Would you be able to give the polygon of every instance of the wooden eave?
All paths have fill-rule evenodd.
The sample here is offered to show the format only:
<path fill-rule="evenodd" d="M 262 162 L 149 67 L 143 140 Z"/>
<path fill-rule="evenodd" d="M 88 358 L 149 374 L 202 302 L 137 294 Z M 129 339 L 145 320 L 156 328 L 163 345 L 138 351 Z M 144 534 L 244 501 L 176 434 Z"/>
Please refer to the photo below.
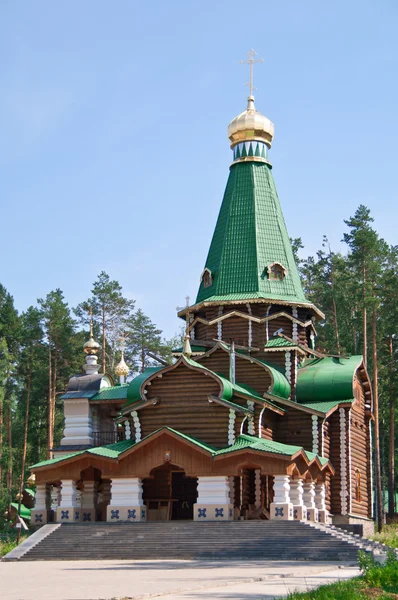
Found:
<path fill-rule="evenodd" d="M 222 406 L 230 409 L 242 414 L 245 414 L 246 416 L 250 416 L 254 415 L 254 411 L 251 410 L 247 407 L 239 406 L 234 403 L 235 402 L 225 400 L 221 398 L 215 396 L 209 395 L 208 397 L 208 401 L 210 402 L 214 402 Z"/>
<path fill-rule="evenodd" d="M 119 460 L 125 458 L 137 450 L 141 449 L 163 435 L 169 436 L 176 440 L 186 444 L 195 449 L 200 453 L 207 456 L 212 456 L 213 452 L 202 447 L 196 444 L 185 437 L 179 435 L 167 428 L 163 427 L 149 435 L 118 456 Z"/>
<path fill-rule="evenodd" d="M 212 301 L 207 301 L 205 300 L 189 307 L 186 307 L 177 313 L 177 316 L 182 318 L 185 317 L 187 312 L 196 312 L 203 308 L 210 306 L 232 305 L 253 304 L 281 305 L 282 306 L 301 307 L 311 309 L 317 316 L 319 321 L 325 319 L 325 314 L 315 306 L 310 303 L 299 302 L 261 298 L 256 298 L 254 299 Z"/>
<path fill-rule="evenodd" d="M 247 394 L 234 390 L 234 395 L 241 397 L 244 399 L 257 403 L 266 408 L 280 415 L 284 415 L 286 412 L 284 409 L 274 406 L 268 402 L 265 398 L 263 399 L 251 396 L 249 393 Z"/>
<path fill-rule="evenodd" d="M 262 324 L 273 320 L 280 317 L 284 317 L 292 322 L 305 328 L 310 326 L 314 327 L 312 320 L 302 321 L 283 311 L 264 317 L 258 317 L 238 310 L 234 310 L 223 314 L 209 320 L 202 317 L 196 317 L 190 325 L 188 329 L 190 332 L 198 322 L 208 326 L 212 326 L 232 317 L 238 317 L 258 324 Z"/>
<path fill-rule="evenodd" d="M 289 407 L 297 409 L 312 415 L 316 415 L 321 417 L 325 417 L 325 413 L 316 410 L 302 405 L 294 401 L 274 396 L 270 394 L 264 393 L 264 397 L 268 397 L 272 401 L 280 404 L 284 404 Z"/>

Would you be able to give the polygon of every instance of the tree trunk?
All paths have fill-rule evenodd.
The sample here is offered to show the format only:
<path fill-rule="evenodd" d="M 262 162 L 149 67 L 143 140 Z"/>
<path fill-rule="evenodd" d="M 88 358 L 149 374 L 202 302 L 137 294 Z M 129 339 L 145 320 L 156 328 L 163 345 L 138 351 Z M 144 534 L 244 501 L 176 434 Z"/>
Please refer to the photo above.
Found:
<path fill-rule="evenodd" d="M 379 532 L 381 531 L 383 526 L 382 499 L 381 473 L 380 456 L 380 440 L 379 423 L 378 388 L 378 374 L 377 351 L 377 327 L 376 310 L 374 285 L 373 284 L 372 295 L 373 300 L 372 325 L 372 347 L 373 369 L 373 394 L 374 416 L 375 422 L 374 426 L 375 436 L 375 466 L 376 500 L 376 513 L 377 527 Z"/>
<path fill-rule="evenodd" d="M 8 362 L 6 389 L 8 404 L 7 424 L 8 440 L 8 455 L 7 478 L 7 484 L 8 506 L 8 517 L 10 521 L 11 513 L 12 489 L 13 479 L 13 454 L 12 431 L 12 409 L 11 402 L 12 404 L 10 385 L 10 366 Z"/>
<path fill-rule="evenodd" d="M 4 407 L 3 400 L 4 399 L 0 398 L 0 496 L 1 496 L 3 485 L 3 467 L 2 463 L 3 457 L 3 437 Z"/>
<path fill-rule="evenodd" d="M 53 413 L 52 415 L 53 404 L 52 399 L 53 395 L 52 391 L 53 387 L 52 370 L 52 362 L 51 341 L 51 337 L 49 332 L 48 335 L 48 412 L 47 435 L 47 459 L 52 459 L 53 437 L 53 430 L 52 426 L 53 422 Z"/>
<path fill-rule="evenodd" d="M 31 368 L 29 368 L 27 383 L 27 394 L 25 414 L 25 426 L 24 431 L 23 450 L 22 454 L 21 475 L 19 492 L 18 511 L 19 516 L 21 511 L 22 495 L 24 486 L 25 470 L 26 455 L 27 447 L 28 425 L 29 421 L 29 410 L 31 390 Z M 19 544 L 21 532 L 21 528 L 19 528 L 17 535 L 17 544 Z"/>
<path fill-rule="evenodd" d="M 389 337 L 389 458 L 388 481 L 388 513 L 390 518 L 394 518 L 395 508 L 395 463 L 394 459 L 395 445 L 395 407 L 394 396 L 393 373 L 393 337 L 391 334 Z"/>
<path fill-rule="evenodd" d="M 365 370 L 367 367 L 367 345 L 368 347 L 367 338 L 367 310 L 366 287 L 366 264 L 364 260 L 363 265 L 363 292 L 364 296 L 363 301 L 363 357 Z"/>
<path fill-rule="evenodd" d="M 102 368 L 104 375 L 106 372 L 106 326 L 105 313 L 105 309 L 103 305 L 102 310 Z"/>
<path fill-rule="evenodd" d="M 332 295 L 332 300 L 333 318 L 335 333 L 337 350 L 337 354 L 341 355 L 340 354 L 340 342 L 338 322 L 337 313 L 337 308 L 335 300 L 335 280 L 334 275 L 333 258 L 334 257 L 330 256 L 331 264 L 331 273 Z"/>

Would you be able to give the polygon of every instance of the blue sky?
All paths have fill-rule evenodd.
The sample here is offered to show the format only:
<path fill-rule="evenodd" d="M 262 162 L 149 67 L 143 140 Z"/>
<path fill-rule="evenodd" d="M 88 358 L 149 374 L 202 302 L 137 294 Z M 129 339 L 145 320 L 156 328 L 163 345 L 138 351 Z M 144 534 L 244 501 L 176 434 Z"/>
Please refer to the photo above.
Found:
<path fill-rule="evenodd" d="M 355 0 L 326 3 L 312 0 L 250 3 L 229 1 L 151 0 L 86 1 L 4 0 L 0 3 L 0 165 L 1 230 L 0 241 L 0 281 L 13 295 L 20 311 L 59 286 L 72 306 L 88 297 L 92 283 L 102 269 L 121 282 L 125 291 L 169 337 L 178 330 L 175 306 L 185 304 L 185 295 L 195 296 L 225 187 L 231 155 L 226 133 L 228 122 L 246 107 L 248 71 L 238 63 L 252 47 L 266 60 L 255 69 L 256 107 L 276 124 L 271 156 L 273 171 L 290 236 L 303 238 L 306 255 L 317 251 L 325 233 L 336 250 L 342 249 L 343 222 L 362 202 L 371 209 L 377 230 L 391 244 L 397 244 L 397 122 L 398 4 L 393 0 Z"/>

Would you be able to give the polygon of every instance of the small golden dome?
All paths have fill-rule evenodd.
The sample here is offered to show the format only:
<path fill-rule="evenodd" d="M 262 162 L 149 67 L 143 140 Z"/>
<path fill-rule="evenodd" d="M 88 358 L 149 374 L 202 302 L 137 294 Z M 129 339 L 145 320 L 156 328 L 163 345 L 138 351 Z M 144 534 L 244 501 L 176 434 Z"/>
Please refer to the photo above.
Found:
<path fill-rule="evenodd" d="M 98 353 L 100 348 L 100 344 L 93 339 L 93 337 L 89 337 L 91 338 L 84 344 L 83 348 L 85 353 L 89 355 L 97 354 Z"/>
<path fill-rule="evenodd" d="M 129 372 L 129 368 L 125 362 L 124 357 L 123 355 L 121 359 L 121 360 L 115 368 L 115 374 L 119 377 L 125 377 L 127 376 Z"/>
<path fill-rule="evenodd" d="M 228 136 L 231 142 L 231 149 L 240 142 L 244 142 L 253 140 L 264 142 L 270 149 L 274 133 L 274 124 L 266 117 L 257 110 L 254 105 L 254 96 L 249 96 L 246 110 L 233 119 L 228 126 Z"/>

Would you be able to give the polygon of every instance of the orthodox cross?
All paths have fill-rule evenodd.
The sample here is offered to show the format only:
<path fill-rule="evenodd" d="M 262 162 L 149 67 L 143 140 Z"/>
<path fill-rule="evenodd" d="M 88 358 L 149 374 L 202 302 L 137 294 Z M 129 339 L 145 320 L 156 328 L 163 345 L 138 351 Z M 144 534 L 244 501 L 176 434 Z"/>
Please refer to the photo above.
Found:
<path fill-rule="evenodd" d="M 248 53 L 247 51 L 248 60 L 240 60 L 239 63 L 242 64 L 249 64 L 249 68 L 250 76 L 249 83 L 244 84 L 249 87 L 249 95 L 252 96 L 253 92 L 256 88 L 253 87 L 253 64 L 258 63 L 263 63 L 264 59 L 263 58 L 257 59 L 253 58 L 258 55 L 257 54 L 254 50 L 255 49 L 251 49 Z"/>
<path fill-rule="evenodd" d="M 93 317 L 92 306 L 91 303 L 89 308 L 90 326 L 90 338 L 93 338 Z"/>
<path fill-rule="evenodd" d="M 126 335 L 123 331 L 117 341 L 120 343 L 120 348 L 123 359 L 124 357 L 124 352 L 126 344 Z"/>

